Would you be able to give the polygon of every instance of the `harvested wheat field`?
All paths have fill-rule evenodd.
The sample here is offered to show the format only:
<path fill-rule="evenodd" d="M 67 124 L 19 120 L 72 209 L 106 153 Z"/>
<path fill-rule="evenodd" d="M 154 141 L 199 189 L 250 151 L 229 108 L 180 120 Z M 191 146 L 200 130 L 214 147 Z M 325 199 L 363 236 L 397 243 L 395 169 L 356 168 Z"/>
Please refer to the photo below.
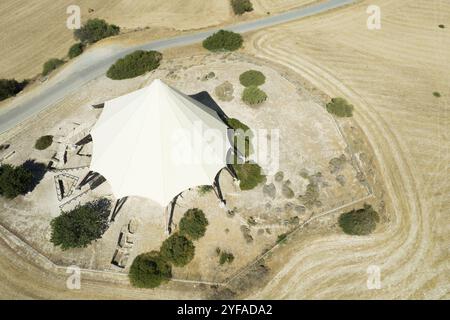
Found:
<path fill-rule="evenodd" d="M 370 143 L 379 166 L 388 218 L 370 237 L 349 237 L 340 233 L 304 238 L 289 243 L 284 250 L 283 264 L 273 259 L 268 263 L 273 269 L 273 276 L 267 285 L 252 297 L 259 298 L 301 299 L 306 298 L 387 298 L 416 299 L 449 298 L 449 264 L 448 255 L 449 235 L 448 214 L 450 207 L 448 200 L 450 189 L 449 175 L 450 75 L 448 68 L 450 62 L 450 2 L 442 0 L 430 1 L 384 0 L 378 2 L 382 15 L 382 30 L 369 31 L 366 26 L 366 9 L 371 2 L 365 1 L 345 9 L 258 32 L 247 39 L 254 47 L 246 46 L 255 56 L 274 61 L 291 69 L 330 96 L 343 96 L 356 106 L 354 118 Z M 381 290 L 368 290 L 366 269 L 371 265 L 378 265 L 381 271 Z M 440 98 L 434 96 L 432 92 L 440 92 Z M 438 28 L 443 23 L 447 28 Z"/>
<path fill-rule="evenodd" d="M 1 38 L 2 45 L 0 49 L 0 54 L 2 58 L 0 62 L 1 78 L 8 78 L 12 77 L 20 79 L 34 76 L 42 71 L 42 64 L 50 58 L 54 57 L 61 58 L 66 56 L 68 49 L 75 41 L 70 30 L 66 26 L 67 15 L 66 10 L 69 5 L 79 5 L 81 9 L 81 18 L 84 22 L 90 18 L 101 18 L 120 26 L 123 30 L 148 27 L 153 28 L 167 28 L 179 30 L 199 29 L 220 24 L 228 20 L 231 16 L 231 10 L 228 1 L 184 0 L 158 0 L 148 1 L 134 0 L 121 1 L 117 0 L 111 1 L 98 0 L 92 1 L 83 0 L 73 1 L 53 1 L 45 0 L 33 2 L 14 0 L 5 0 L 0 2 L 0 11 L 3 15 L 0 20 Z M 150 34 L 148 40 L 153 39 Z"/>
<path fill-rule="evenodd" d="M 309 5 L 315 2 L 318 2 L 318 0 L 253 0 L 252 2 L 255 12 L 263 14 L 267 14 L 267 12 L 271 13 L 275 13 L 293 9 L 297 8 L 302 6 Z"/>
<path fill-rule="evenodd" d="M 73 36 L 73 32 L 66 27 L 66 21 L 68 17 L 66 10 L 69 5 L 79 5 L 81 9 L 81 18 L 82 22 L 92 18 L 100 18 L 120 26 L 125 33 L 136 30 L 140 30 L 139 41 L 149 41 L 153 39 L 173 35 L 182 31 L 193 30 L 222 25 L 259 17 L 267 12 L 279 12 L 288 10 L 315 2 L 314 0 L 281 0 L 273 1 L 259 0 L 254 3 L 255 11 L 238 18 L 234 17 L 228 0 L 154 0 L 150 1 L 136 0 L 115 0 L 111 1 L 97 0 L 79 0 L 71 1 L 67 0 L 57 1 L 43 0 L 32 3 L 26 1 L 12 0 L 3 0 L 0 4 L 0 11 L 3 16 L 0 20 L 1 38 L 2 45 L 0 49 L 0 78 L 12 78 L 21 79 L 33 77 L 42 71 L 42 64 L 50 58 L 62 58 L 66 56 L 70 46 L 76 42 Z M 145 30 L 146 26 L 151 29 Z"/>

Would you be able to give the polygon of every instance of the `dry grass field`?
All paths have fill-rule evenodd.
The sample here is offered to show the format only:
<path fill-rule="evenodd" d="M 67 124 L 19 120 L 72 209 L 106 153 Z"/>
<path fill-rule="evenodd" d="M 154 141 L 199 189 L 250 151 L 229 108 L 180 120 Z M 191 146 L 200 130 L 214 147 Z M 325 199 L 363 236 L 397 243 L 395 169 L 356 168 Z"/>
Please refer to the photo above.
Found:
<path fill-rule="evenodd" d="M 256 13 L 266 14 L 267 12 L 274 13 L 280 12 L 292 9 L 311 4 L 311 3 L 318 2 L 318 0 L 253 0 L 252 2 L 254 9 Z"/>
<path fill-rule="evenodd" d="M 0 4 L 0 37 L 2 44 L 0 48 L 0 78 L 15 78 L 20 79 L 32 77 L 42 71 L 42 64 L 50 58 L 54 57 L 61 58 L 66 56 L 68 49 L 75 41 L 72 35 L 72 31 L 66 28 L 66 10 L 69 5 L 80 5 L 82 21 L 86 21 L 90 18 L 101 18 L 120 26 L 124 32 L 149 27 L 149 30 L 142 30 L 143 35 L 137 35 L 141 41 L 149 41 L 153 39 L 173 35 L 178 32 L 228 24 L 265 15 L 267 11 L 274 12 L 280 12 L 314 2 L 314 0 L 280 0 L 274 1 L 260 0 L 254 1 L 255 11 L 238 18 L 234 17 L 228 0 L 151 0 L 114 0 L 110 1 L 98 0 L 62 0 L 58 1 L 44 0 L 34 2 L 15 0 L 2 0 Z"/>
<path fill-rule="evenodd" d="M 382 30 L 371 31 L 366 28 L 366 8 L 372 2 L 366 1 L 345 9 L 258 32 L 248 39 L 254 46 L 249 50 L 256 56 L 278 62 L 296 72 L 330 96 L 344 96 L 355 105 L 355 118 L 370 143 L 382 175 L 388 220 L 372 236 L 360 238 L 335 234 L 307 237 L 291 243 L 283 254 L 284 264 L 272 262 L 274 273 L 271 281 L 253 297 L 260 298 L 397 298 L 408 299 L 449 298 L 448 261 L 449 230 L 448 219 L 450 186 L 449 177 L 450 74 L 447 69 L 450 64 L 450 2 L 442 0 L 430 1 L 384 0 L 378 2 L 382 15 Z M 381 269 L 381 290 L 368 290 L 366 285 L 368 265 L 378 265 Z M 440 92 L 441 98 L 434 97 L 432 92 Z M 441 23 L 447 28 L 438 28 Z"/>
<path fill-rule="evenodd" d="M 179 30 L 197 29 L 220 24 L 228 20 L 232 13 L 227 1 L 184 0 L 122 1 L 117 0 L 111 1 L 98 0 L 92 1 L 85 0 L 71 1 L 67 0 L 57 1 L 44 0 L 33 2 L 14 0 L 5 0 L 0 2 L 0 11 L 2 15 L 0 23 L 2 45 L 0 49 L 0 62 L 1 78 L 8 77 L 14 77 L 19 79 L 34 76 L 41 71 L 42 64 L 51 57 L 61 58 L 65 56 L 70 45 L 76 42 L 72 35 L 72 31 L 66 28 L 66 7 L 76 4 L 80 6 L 82 21 L 98 17 L 120 26 L 124 29 L 131 29 L 149 27 L 153 29 L 167 28 Z M 93 12 L 88 11 L 93 8 Z"/>

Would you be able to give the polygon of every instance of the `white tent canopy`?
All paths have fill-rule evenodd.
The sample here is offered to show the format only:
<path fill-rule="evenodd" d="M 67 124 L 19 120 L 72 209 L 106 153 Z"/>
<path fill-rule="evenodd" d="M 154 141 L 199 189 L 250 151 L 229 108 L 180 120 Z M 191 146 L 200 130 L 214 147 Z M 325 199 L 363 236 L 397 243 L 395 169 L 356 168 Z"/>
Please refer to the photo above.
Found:
<path fill-rule="evenodd" d="M 90 169 L 104 176 L 108 181 L 115 197 L 119 199 L 128 196 L 140 196 L 156 201 L 163 207 L 168 205 L 173 198 L 186 189 L 201 185 L 211 185 L 218 171 L 226 166 L 226 158 L 230 145 L 227 138 L 227 127 L 218 117 L 216 112 L 164 83 L 160 80 L 154 80 L 151 85 L 144 88 L 106 102 L 103 111 L 91 132 L 93 143 L 93 151 Z"/>

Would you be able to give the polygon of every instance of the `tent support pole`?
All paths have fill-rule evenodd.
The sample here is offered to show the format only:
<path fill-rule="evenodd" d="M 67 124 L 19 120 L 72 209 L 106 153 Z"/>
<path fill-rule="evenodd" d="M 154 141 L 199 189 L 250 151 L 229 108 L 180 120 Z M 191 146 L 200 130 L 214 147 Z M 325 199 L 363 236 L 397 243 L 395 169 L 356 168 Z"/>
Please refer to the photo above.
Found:
<path fill-rule="evenodd" d="M 216 175 L 216 176 L 214 180 L 213 187 L 213 189 L 220 202 L 220 206 L 223 208 L 226 208 L 226 201 L 223 196 L 220 186 L 219 180 L 220 172 Z"/>
<path fill-rule="evenodd" d="M 98 173 L 91 171 L 89 171 L 79 184 L 76 189 L 79 190 L 85 185 L 90 182 L 98 176 Z"/>
<path fill-rule="evenodd" d="M 227 164 L 227 166 L 225 168 L 230 174 L 232 177 L 234 181 L 239 180 L 236 172 L 231 164 Z"/>
<path fill-rule="evenodd" d="M 173 199 L 166 207 L 165 209 L 166 221 L 166 232 L 169 236 L 170 235 L 172 231 L 173 217 L 176 204 L 178 198 L 181 194 L 181 193 L 176 196 Z M 169 209 L 169 205 L 170 207 L 170 212 Z"/>
<path fill-rule="evenodd" d="M 113 210 L 111 216 L 110 222 L 114 222 L 117 215 L 122 208 L 124 204 L 127 200 L 128 197 L 123 197 L 123 198 L 116 200 L 116 202 Z"/>

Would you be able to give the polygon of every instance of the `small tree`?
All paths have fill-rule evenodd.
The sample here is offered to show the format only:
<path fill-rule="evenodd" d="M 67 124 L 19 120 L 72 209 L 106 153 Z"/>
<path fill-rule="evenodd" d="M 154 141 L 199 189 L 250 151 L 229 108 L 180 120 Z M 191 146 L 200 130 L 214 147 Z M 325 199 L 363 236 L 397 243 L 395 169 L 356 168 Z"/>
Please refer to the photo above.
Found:
<path fill-rule="evenodd" d="M 326 105 L 326 108 L 328 112 L 339 117 L 351 117 L 352 115 L 353 109 L 353 105 L 349 104 L 345 99 L 341 98 L 335 98 L 331 99 L 331 102 Z"/>
<path fill-rule="evenodd" d="M 195 209 L 190 209 L 186 211 L 186 212 L 180 221 L 179 226 L 180 230 L 180 234 L 188 237 L 194 240 L 198 239 L 204 236 L 208 222 L 208 221 L 203 211 L 197 208 L 193 208 Z"/>
<path fill-rule="evenodd" d="M 253 86 L 259 86 L 265 83 L 265 79 L 266 79 L 263 73 L 259 71 L 255 70 L 248 70 L 240 75 L 239 79 L 241 84 L 246 87 Z"/>
<path fill-rule="evenodd" d="M 251 2 L 249 1 L 251 0 L 231 0 L 231 3 L 233 10 L 236 15 L 241 15 L 245 13 L 245 12 L 249 12 L 253 11 L 253 7 Z"/>
<path fill-rule="evenodd" d="M 371 205 L 365 204 L 364 208 L 357 210 L 353 210 L 349 212 L 341 214 L 339 218 L 339 225 L 346 234 L 355 235 L 367 235 L 371 233 L 376 229 L 376 225 L 379 221 L 379 216 L 377 212 L 373 209 Z"/>
<path fill-rule="evenodd" d="M 266 181 L 266 177 L 262 174 L 262 170 L 260 166 L 255 163 L 247 162 L 240 164 L 234 164 L 233 166 L 240 181 L 240 186 L 241 190 L 250 190 L 254 188 L 259 184 Z"/>
<path fill-rule="evenodd" d="M 26 80 L 19 82 L 14 79 L 0 79 L 0 101 L 4 100 L 12 96 L 14 96 L 18 93 L 23 90 L 23 88 L 27 85 L 28 81 Z"/>
<path fill-rule="evenodd" d="M 162 257 L 171 262 L 176 266 L 183 266 L 189 263 L 193 259 L 195 252 L 195 247 L 192 241 L 181 235 L 177 233 L 174 233 L 162 243 L 160 251 Z"/>
<path fill-rule="evenodd" d="M 72 248 L 77 248 L 86 247 L 93 241 L 100 238 L 106 230 L 108 226 L 108 219 L 110 207 L 110 202 L 106 199 L 103 199 L 78 206 L 76 208 L 70 211 L 61 213 L 61 215 L 53 219 L 51 223 L 52 232 L 50 241 L 56 246 L 60 246 L 64 250 Z"/>
<path fill-rule="evenodd" d="M 203 196 L 212 191 L 213 191 L 213 187 L 210 185 L 203 185 L 198 187 L 198 193 L 202 196 Z"/>
<path fill-rule="evenodd" d="M 84 49 L 84 45 L 80 42 L 72 45 L 69 50 L 68 53 L 69 58 L 72 59 L 82 54 Z"/>
<path fill-rule="evenodd" d="M 225 251 L 221 251 L 220 253 L 219 260 L 219 264 L 222 265 L 226 263 L 230 263 L 231 264 L 234 260 L 234 255 L 231 253 Z"/>
<path fill-rule="evenodd" d="M 107 72 L 107 76 L 112 79 L 117 80 L 133 78 L 142 75 L 159 67 L 160 63 L 162 59 L 162 54 L 156 51 L 148 51 L 138 50 L 116 61 L 116 63 L 111 66 Z"/>
<path fill-rule="evenodd" d="M 238 49 L 242 46 L 243 40 L 242 36 L 240 34 L 229 31 L 224 30 L 220 30 L 203 41 L 203 47 L 209 50 L 214 52 L 219 51 L 234 51 Z"/>
<path fill-rule="evenodd" d="M 52 144 L 53 140 L 53 136 L 51 135 L 44 135 L 46 136 L 41 136 L 40 138 L 36 140 L 35 144 L 35 148 L 38 150 L 44 150 L 48 148 Z"/>
<path fill-rule="evenodd" d="M 152 252 L 141 254 L 136 257 L 133 262 L 130 268 L 129 277 L 131 284 L 136 287 L 143 288 L 153 288 L 157 287 L 163 283 L 167 282 L 171 279 L 172 275 L 172 268 L 170 264 L 156 251 L 152 251 Z"/>
<path fill-rule="evenodd" d="M 247 104 L 252 106 L 255 105 L 260 104 L 266 100 L 267 100 L 267 94 L 263 91 L 257 87 L 252 85 L 244 89 L 242 96 L 242 100 Z"/>
<path fill-rule="evenodd" d="M 108 24 L 105 20 L 99 19 L 91 19 L 87 21 L 85 25 L 80 28 L 74 31 L 74 37 L 84 43 L 94 43 L 102 39 L 116 35 L 120 33 L 120 27 L 112 24 Z"/>
<path fill-rule="evenodd" d="M 64 64 L 64 61 L 61 60 L 56 58 L 51 58 L 53 59 L 49 59 L 43 66 L 43 70 L 42 75 L 45 76 L 49 74 L 51 72 L 56 69 L 63 64 Z"/>
<path fill-rule="evenodd" d="M 19 195 L 27 193 L 30 189 L 32 185 L 33 181 L 33 176 L 32 172 L 23 166 L 14 167 L 10 165 L 6 164 L 0 167 L 0 195 L 10 199 L 14 198 Z"/>

